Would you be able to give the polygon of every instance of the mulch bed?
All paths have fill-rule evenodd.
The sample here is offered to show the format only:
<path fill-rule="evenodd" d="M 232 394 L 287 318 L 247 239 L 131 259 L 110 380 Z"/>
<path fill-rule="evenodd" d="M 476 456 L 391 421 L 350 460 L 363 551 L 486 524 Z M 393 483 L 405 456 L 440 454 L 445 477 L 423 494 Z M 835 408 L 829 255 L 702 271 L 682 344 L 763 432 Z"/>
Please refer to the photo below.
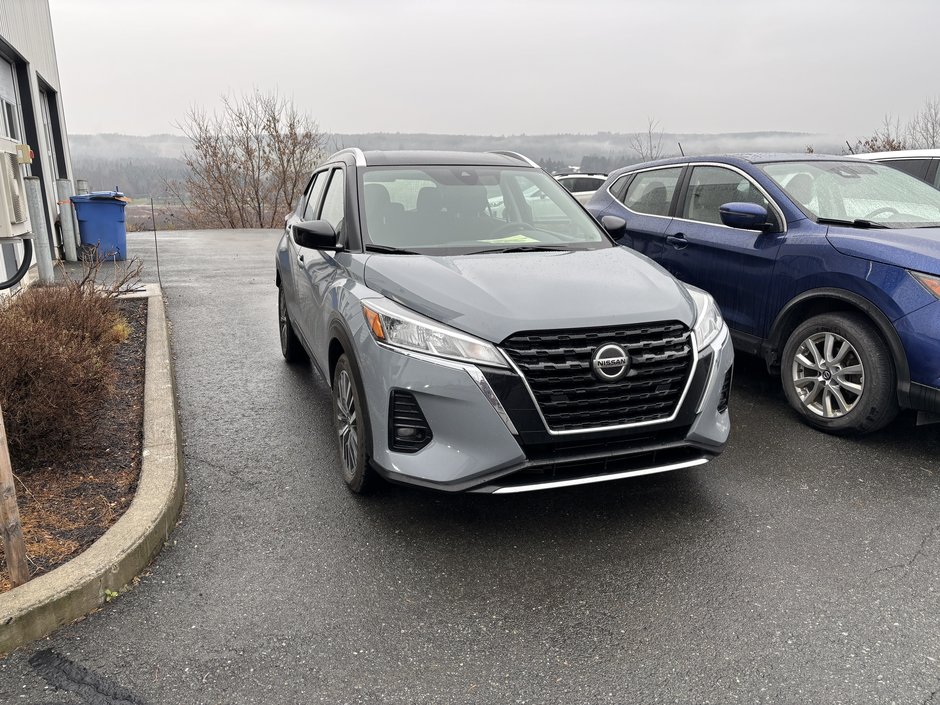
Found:
<path fill-rule="evenodd" d="M 31 469 L 14 469 L 18 502 L 32 577 L 48 572 L 78 555 L 102 535 L 128 508 L 135 494 L 141 466 L 147 299 L 128 299 L 119 302 L 119 307 L 131 329 L 128 339 L 118 347 L 113 363 L 118 375 L 115 394 L 103 400 L 97 429 L 72 447 L 67 456 L 51 464 Z M 11 589 L 0 541 L 0 593 Z"/>

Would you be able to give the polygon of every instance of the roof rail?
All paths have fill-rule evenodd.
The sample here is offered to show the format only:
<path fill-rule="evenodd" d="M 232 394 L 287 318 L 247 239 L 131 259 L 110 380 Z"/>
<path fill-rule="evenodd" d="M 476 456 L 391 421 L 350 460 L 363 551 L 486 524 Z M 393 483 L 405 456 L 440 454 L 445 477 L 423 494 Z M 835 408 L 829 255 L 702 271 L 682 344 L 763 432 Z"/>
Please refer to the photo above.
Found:
<path fill-rule="evenodd" d="M 521 161 L 532 167 L 541 168 L 541 166 L 526 156 L 518 152 L 506 150 L 492 150 L 487 153 L 497 154 L 510 157 Z"/>
<path fill-rule="evenodd" d="M 333 161 L 345 154 L 350 154 L 354 156 L 356 166 L 366 166 L 367 164 L 363 151 L 357 147 L 350 148 L 345 148 L 338 151 L 331 155 L 326 161 Z"/>

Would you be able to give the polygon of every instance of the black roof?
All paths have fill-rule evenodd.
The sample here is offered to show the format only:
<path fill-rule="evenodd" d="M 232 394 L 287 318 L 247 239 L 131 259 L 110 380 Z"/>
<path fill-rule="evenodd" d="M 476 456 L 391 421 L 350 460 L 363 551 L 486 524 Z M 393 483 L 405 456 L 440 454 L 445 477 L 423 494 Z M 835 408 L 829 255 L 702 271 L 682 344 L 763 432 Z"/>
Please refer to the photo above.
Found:
<path fill-rule="evenodd" d="M 415 150 L 386 151 L 371 150 L 364 153 L 367 166 L 399 166 L 409 165 L 436 166 L 440 165 L 445 166 L 453 165 L 458 166 L 503 166 L 526 167 L 531 166 L 520 158 L 492 153 L 449 151 Z"/>

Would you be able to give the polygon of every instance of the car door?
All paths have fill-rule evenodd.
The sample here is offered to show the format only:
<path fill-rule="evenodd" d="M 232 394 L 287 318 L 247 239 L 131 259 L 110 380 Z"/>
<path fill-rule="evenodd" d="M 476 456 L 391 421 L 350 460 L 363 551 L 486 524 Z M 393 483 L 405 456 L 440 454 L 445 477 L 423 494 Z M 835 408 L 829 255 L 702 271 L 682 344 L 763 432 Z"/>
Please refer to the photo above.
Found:
<path fill-rule="evenodd" d="M 315 219 L 319 199 L 326 181 L 323 172 L 318 172 L 313 175 L 296 207 L 285 220 L 285 230 L 288 253 L 288 271 L 280 273 L 285 280 L 285 297 L 287 301 L 288 310 L 293 320 L 299 323 L 300 295 L 297 285 L 303 282 L 302 269 L 300 262 L 301 250 L 292 237 L 292 227 L 297 223 L 310 219 Z"/>
<path fill-rule="evenodd" d="M 299 290 L 302 294 L 301 309 L 299 321 L 304 337 L 315 356 L 322 358 L 325 351 L 323 341 L 328 313 L 325 300 L 330 286 L 339 268 L 335 252 L 299 247 L 298 263 L 301 269 Z M 343 228 L 345 217 L 345 171 L 341 166 L 323 172 L 321 178 L 325 185 L 318 209 L 305 212 L 304 220 L 325 220 L 331 224 L 339 236 L 339 241 L 343 243 Z M 325 359 L 316 359 L 321 370 L 327 369 Z"/>
<path fill-rule="evenodd" d="M 672 207 L 684 166 L 676 166 L 656 168 L 635 173 L 626 184 L 613 191 L 614 201 L 604 214 L 619 216 L 625 220 L 626 226 L 623 234 L 618 240 L 620 244 L 634 249 L 659 262 L 663 255 L 663 236 L 671 221 Z M 619 186 L 619 179 L 613 186 Z"/>
<path fill-rule="evenodd" d="M 714 296 L 729 326 L 738 332 L 762 337 L 768 295 L 777 255 L 785 233 L 785 222 L 782 212 L 761 187 L 742 171 L 722 165 L 693 165 L 681 193 L 675 218 L 667 226 L 662 264 L 678 279 L 706 290 Z M 719 211 L 722 205 L 730 202 L 758 203 L 767 209 L 771 223 L 766 231 L 747 230 L 728 227 L 722 224 Z"/>

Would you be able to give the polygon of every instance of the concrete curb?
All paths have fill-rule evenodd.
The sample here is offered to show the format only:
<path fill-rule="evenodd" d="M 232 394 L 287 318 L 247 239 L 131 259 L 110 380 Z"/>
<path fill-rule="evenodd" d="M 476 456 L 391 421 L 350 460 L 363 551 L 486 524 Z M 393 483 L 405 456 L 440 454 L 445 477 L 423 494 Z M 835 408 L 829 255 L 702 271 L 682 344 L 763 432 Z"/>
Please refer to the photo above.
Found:
<path fill-rule="evenodd" d="M 106 591 L 119 592 L 146 567 L 161 549 L 175 525 L 183 504 L 184 484 L 181 437 L 179 431 L 167 318 L 161 290 L 157 285 L 149 285 L 136 296 L 148 298 L 145 370 L 142 466 L 136 495 L 127 511 L 106 533 L 84 552 L 64 565 L 0 596 L 0 654 L 48 634 L 60 626 L 86 615 L 105 602 Z"/>

